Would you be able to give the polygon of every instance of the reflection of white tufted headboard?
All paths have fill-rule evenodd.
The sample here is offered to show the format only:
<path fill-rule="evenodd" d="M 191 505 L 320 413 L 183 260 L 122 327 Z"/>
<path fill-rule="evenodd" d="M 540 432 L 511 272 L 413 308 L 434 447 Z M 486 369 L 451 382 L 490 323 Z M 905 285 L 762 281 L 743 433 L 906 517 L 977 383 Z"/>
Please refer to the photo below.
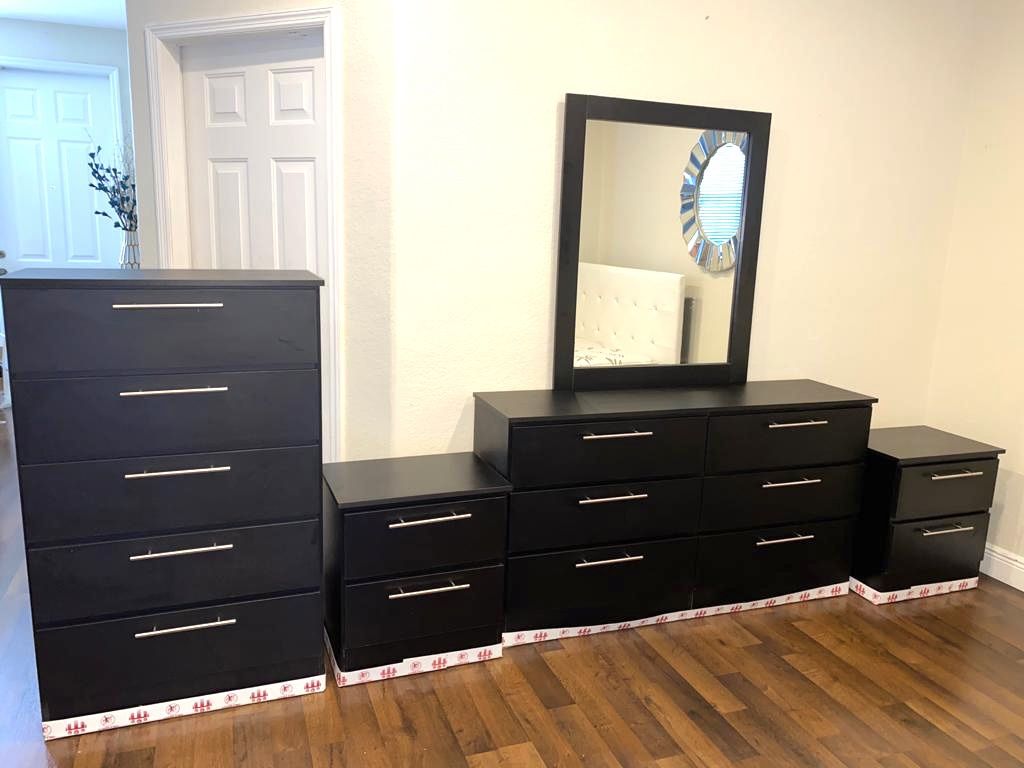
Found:
<path fill-rule="evenodd" d="M 685 277 L 680 274 L 590 263 L 581 261 L 579 267 L 576 320 L 577 348 L 583 343 L 596 343 L 605 347 L 621 349 L 625 354 L 624 365 L 631 362 L 680 363 L 682 341 Z"/>

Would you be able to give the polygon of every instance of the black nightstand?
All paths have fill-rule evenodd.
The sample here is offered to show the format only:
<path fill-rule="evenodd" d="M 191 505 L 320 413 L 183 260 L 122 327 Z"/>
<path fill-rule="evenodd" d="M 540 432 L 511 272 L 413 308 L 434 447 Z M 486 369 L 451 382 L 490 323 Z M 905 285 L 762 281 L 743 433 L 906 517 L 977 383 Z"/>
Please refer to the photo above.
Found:
<path fill-rule="evenodd" d="M 856 527 L 852 590 L 875 604 L 894 602 L 976 587 L 980 563 L 983 558 L 998 465 L 998 456 L 1005 450 L 926 426 L 914 426 L 870 430 L 863 508 Z"/>
<path fill-rule="evenodd" d="M 500 657 L 504 596 L 504 568 L 509 482 L 470 452 L 327 464 L 323 466 L 325 626 L 338 686 L 444 669 L 450 666 Z"/>

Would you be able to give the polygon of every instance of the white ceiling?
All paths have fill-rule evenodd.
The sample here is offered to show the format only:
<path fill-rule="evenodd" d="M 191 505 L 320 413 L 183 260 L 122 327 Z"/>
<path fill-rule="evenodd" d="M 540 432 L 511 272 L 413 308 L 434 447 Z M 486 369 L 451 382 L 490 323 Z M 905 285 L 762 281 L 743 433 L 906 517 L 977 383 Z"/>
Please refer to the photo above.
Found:
<path fill-rule="evenodd" d="M 124 29 L 126 25 L 125 10 L 125 0 L 0 0 L 0 18 L 9 18 L 56 23 Z"/>

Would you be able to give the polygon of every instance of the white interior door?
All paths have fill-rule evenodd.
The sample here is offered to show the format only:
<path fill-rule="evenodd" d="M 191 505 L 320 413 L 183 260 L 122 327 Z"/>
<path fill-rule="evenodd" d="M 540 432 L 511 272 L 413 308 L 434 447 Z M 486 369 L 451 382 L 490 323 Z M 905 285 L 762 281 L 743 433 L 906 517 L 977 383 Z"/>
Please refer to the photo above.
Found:
<path fill-rule="evenodd" d="M 0 248 L 6 255 L 0 266 L 9 271 L 27 267 L 117 267 L 121 236 L 110 220 L 96 216 L 94 210 L 107 208 L 104 198 L 89 187 L 88 153 L 100 144 L 108 162 L 115 158 L 117 147 L 117 116 L 107 76 L 0 68 Z M 0 310 L 0 346 L 6 346 Z"/>
<path fill-rule="evenodd" d="M 109 81 L 105 76 L 38 71 L 0 68 L 0 248 L 7 252 L 5 268 L 117 266 L 121 239 L 110 220 L 96 216 L 93 211 L 106 206 L 99 193 L 89 188 L 88 154 L 99 143 L 108 162 L 116 158 L 115 116 Z"/>
<path fill-rule="evenodd" d="M 323 274 L 327 259 L 325 80 L 322 33 L 312 31 L 296 34 L 247 37 L 185 45 L 181 51 L 189 191 L 191 262 L 197 268 L 307 269 Z"/>

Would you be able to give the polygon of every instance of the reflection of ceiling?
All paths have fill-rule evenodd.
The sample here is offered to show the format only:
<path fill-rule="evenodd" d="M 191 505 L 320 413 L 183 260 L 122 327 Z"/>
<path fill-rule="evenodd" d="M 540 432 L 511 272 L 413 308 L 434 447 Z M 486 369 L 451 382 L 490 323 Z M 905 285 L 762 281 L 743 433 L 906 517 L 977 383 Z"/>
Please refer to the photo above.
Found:
<path fill-rule="evenodd" d="M 0 18 L 7 18 L 56 23 L 123 29 L 126 27 L 125 0 L 0 0 Z"/>

